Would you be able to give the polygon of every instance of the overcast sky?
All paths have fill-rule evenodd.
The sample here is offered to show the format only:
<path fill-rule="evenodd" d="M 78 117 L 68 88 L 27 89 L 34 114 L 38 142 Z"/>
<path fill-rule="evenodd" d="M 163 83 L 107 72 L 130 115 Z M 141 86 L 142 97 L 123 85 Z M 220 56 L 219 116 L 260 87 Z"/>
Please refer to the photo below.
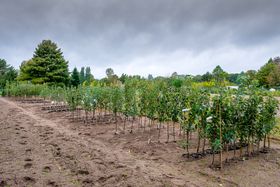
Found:
<path fill-rule="evenodd" d="M 211 70 L 217 65 L 221 65 L 227 72 L 239 72 L 243 70 L 257 69 L 261 66 L 271 57 L 280 56 L 280 0 L 274 0 L 0 0 L 0 58 L 6 59 L 8 63 L 18 68 L 21 62 L 32 58 L 35 47 L 44 39 L 51 39 L 62 49 L 65 59 L 69 61 L 69 68 L 85 66 L 90 66 L 95 77 L 99 78 L 105 76 L 105 70 L 109 67 L 113 68 L 116 74 L 139 74 L 145 77 L 149 74 L 167 76 L 176 71 L 180 74 L 201 74 Z"/>

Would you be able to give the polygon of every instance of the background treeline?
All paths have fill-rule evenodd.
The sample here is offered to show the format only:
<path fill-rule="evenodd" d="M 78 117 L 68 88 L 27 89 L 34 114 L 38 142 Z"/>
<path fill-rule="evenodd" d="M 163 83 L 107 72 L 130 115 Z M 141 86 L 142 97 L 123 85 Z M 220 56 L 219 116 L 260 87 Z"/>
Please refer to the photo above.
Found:
<path fill-rule="evenodd" d="M 248 70 L 247 72 L 235 73 L 227 73 L 219 66 L 215 67 L 212 72 L 207 72 L 202 75 L 180 75 L 175 72 L 169 77 L 154 77 L 150 73 L 147 78 L 142 77 L 138 75 L 130 75 L 122 74 L 119 78 L 111 67 L 106 70 L 106 77 L 99 79 L 95 79 L 91 71 L 90 67 L 82 67 L 79 71 L 76 67 L 71 71 L 69 71 L 68 62 L 64 58 L 63 54 L 60 48 L 58 48 L 57 44 L 49 40 L 43 40 L 37 47 L 35 50 L 32 58 L 22 62 L 18 71 L 6 63 L 5 59 L 0 59 L 0 89 L 3 89 L 8 81 L 24 81 L 36 84 L 43 84 L 63 86 L 75 86 L 82 85 L 86 86 L 93 85 L 99 85 L 106 86 L 123 84 L 130 79 L 146 79 L 151 80 L 176 79 L 180 82 L 191 82 L 198 87 L 211 87 L 219 85 L 219 86 L 242 85 L 242 84 L 249 85 L 253 84 L 263 88 L 271 88 L 280 89 L 280 58 L 278 57 L 269 59 L 267 63 L 258 70 Z"/>

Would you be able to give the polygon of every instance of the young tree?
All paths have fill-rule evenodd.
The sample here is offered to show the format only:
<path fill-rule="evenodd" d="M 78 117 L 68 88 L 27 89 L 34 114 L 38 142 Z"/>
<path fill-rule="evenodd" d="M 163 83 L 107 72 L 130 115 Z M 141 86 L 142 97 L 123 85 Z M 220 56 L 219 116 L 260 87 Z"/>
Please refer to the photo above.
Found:
<path fill-rule="evenodd" d="M 34 83 L 38 83 L 40 84 L 44 83 L 57 84 L 68 84 L 69 80 L 68 66 L 68 62 L 64 59 L 63 54 L 59 48 L 58 48 L 56 43 L 55 43 L 50 40 L 43 40 L 38 46 L 35 50 L 33 58 L 26 62 L 22 63 L 20 70 L 20 74 L 18 78 L 20 80 L 29 80 Z"/>

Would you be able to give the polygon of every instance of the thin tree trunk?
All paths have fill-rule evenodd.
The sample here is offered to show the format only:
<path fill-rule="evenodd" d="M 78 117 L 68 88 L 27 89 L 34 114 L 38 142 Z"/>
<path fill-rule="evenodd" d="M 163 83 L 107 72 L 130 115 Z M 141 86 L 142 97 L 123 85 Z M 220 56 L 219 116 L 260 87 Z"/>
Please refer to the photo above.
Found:
<path fill-rule="evenodd" d="M 151 135 L 151 125 L 152 127 L 151 123 L 152 125 L 152 120 L 150 119 L 148 120 L 149 128 L 149 135 Z"/>
<path fill-rule="evenodd" d="M 167 142 L 169 142 L 169 122 L 167 122 Z"/>
<path fill-rule="evenodd" d="M 182 126 L 180 122 L 179 127 L 179 136 L 181 136 Z"/>
<path fill-rule="evenodd" d="M 189 157 L 189 134 L 190 134 L 188 129 L 187 131 L 187 149 L 188 159 Z"/>
<path fill-rule="evenodd" d="M 86 117 L 86 125 L 88 122 L 88 111 L 86 109 L 85 113 Z"/>
<path fill-rule="evenodd" d="M 266 136 L 265 134 L 263 145 L 264 150 L 266 147 Z"/>
<path fill-rule="evenodd" d="M 144 121 L 144 129 L 143 127 L 145 133 L 146 120 L 147 118 L 145 116 Z"/>
<path fill-rule="evenodd" d="M 142 117 L 140 116 L 138 119 L 138 124 L 137 128 L 138 126 L 138 132 L 140 128 L 140 125 Z"/>
<path fill-rule="evenodd" d="M 159 123 L 158 134 L 158 141 L 160 144 L 160 138 L 161 128 L 161 124 L 162 122 Z"/>
<path fill-rule="evenodd" d="M 214 165 L 215 157 L 215 151 L 212 151 L 212 167 Z"/>
<path fill-rule="evenodd" d="M 117 115 L 116 112 L 114 116 L 115 120 L 115 134 L 117 134 L 118 130 L 118 124 L 117 119 Z"/>
<path fill-rule="evenodd" d="M 175 135 L 176 137 L 175 130 L 175 122 L 173 122 L 173 141 L 176 142 L 176 140 Z"/>
<path fill-rule="evenodd" d="M 222 126 L 221 111 L 221 107 L 219 104 L 219 115 L 220 121 L 219 119 L 220 123 L 220 140 L 222 146 Z M 223 169 L 222 166 L 222 150 L 223 150 L 221 146 L 220 151 L 220 169 L 222 170 Z"/>
<path fill-rule="evenodd" d="M 132 121 L 130 133 L 133 133 L 133 127 L 134 121 L 134 117 L 132 117 Z"/>
<path fill-rule="evenodd" d="M 203 154 L 205 154 L 205 150 L 206 138 L 204 138 L 203 141 L 203 149 L 202 147 L 203 151 L 202 149 Z"/>
<path fill-rule="evenodd" d="M 197 154 L 199 152 L 200 148 L 200 138 L 201 140 L 200 133 L 200 129 L 198 129 L 198 137 L 197 150 Z"/>
<path fill-rule="evenodd" d="M 251 150 L 251 154 L 253 154 L 255 150 L 254 147 L 254 139 L 252 135 L 252 139 Z"/>
<path fill-rule="evenodd" d="M 72 112 L 72 120 L 74 121 L 75 110 L 72 110 L 71 114 Z"/>
<path fill-rule="evenodd" d="M 127 117 L 125 115 L 125 119 L 123 125 L 123 131 L 125 135 L 125 130 Z"/>
<path fill-rule="evenodd" d="M 95 114 L 95 110 L 93 110 L 92 113 L 92 121 L 94 124 Z"/>
<path fill-rule="evenodd" d="M 226 163 L 228 160 L 228 154 L 229 156 L 228 147 L 229 147 L 227 142 L 226 147 Z"/>
<path fill-rule="evenodd" d="M 247 145 L 247 153 L 249 157 L 250 155 L 250 140 L 248 138 Z"/>
<path fill-rule="evenodd" d="M 234 140 L 234 159 L 236 156 L 236 140 Z"/>

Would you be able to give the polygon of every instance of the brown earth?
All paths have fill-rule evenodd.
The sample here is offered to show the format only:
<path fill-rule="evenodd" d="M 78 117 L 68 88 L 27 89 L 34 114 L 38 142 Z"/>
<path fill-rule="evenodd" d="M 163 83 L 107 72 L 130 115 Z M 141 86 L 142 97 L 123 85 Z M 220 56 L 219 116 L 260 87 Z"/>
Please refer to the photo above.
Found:
<path fill-rule="evenodd" d="M 114 134 L 115 124 L 102 123 L 87 125 L 82 122 L 73 122 L 69 121 L 70 112 L 58 112 L 50 113 L 41 110 L 43 105 L 39 103 L 35 104 L 22 103 L 0 97 L 0 186 L 78 186 L 280 186 L 280 145 L 276 142 L 272 142 L 272 149 L 269 153 L 253 156 L 248 159 L 244 157 L 241 161 L 227 163 L 222 171 L 216 171 L 210 168 L 211 156 L 205 157 L 199 160 L 191 161 L 181 156 L 186 152 L 174 142 L 164 143 L 166 138 L 164 128 L 159 144 L 157 140 L 157 132 L 153 129 L 150 133 L 148 126 L 146 130 L 135 128 L 133 133 L 129 133 L 130 125 L 125 133 Z M 119 124 L 120 130 L 123 124 Z M 170 140 L 174 140 L 171 135 Z"/>

